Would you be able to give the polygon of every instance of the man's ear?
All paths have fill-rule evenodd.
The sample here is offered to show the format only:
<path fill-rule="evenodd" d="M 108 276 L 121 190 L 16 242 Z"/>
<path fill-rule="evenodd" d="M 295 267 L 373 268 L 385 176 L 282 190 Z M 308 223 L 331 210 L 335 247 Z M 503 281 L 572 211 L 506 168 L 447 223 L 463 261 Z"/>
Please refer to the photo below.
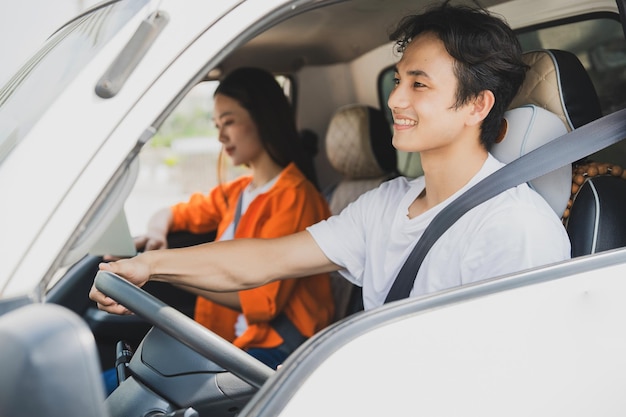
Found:
<path fill-rule="evenodd" d="M 487 116 L 495 103 L 495 97 L 493 93 L 489 90 L 484 90 L 480 93 L 479 93 L 472 103 L 472 108 L 468 120 L 468 124 L 473 125 L 480 124 Z"/>

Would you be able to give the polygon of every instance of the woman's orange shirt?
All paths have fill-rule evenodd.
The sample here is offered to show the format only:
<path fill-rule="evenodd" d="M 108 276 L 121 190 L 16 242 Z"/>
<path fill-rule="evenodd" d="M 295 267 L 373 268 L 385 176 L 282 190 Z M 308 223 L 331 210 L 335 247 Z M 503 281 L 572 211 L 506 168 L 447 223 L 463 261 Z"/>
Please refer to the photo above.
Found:
<path fill-rule="evenodd" d="M 239 292 L 242 310 L 249 326 L 241 336 L 236 337 L 234 328 L 239 312 L 212 302 L 202 297 L 197 298 L 195 320 L 241 348 L 257 347 L 274 348 L 283 342 L 281 336 L 267 323 L 283 311 L 304 336 L 309 337 L 330 324 L 334 313 L 334 305 L 329 274 L 320 274 L 304 278 L 283 280 L 252 289 Z M 293 162 L 283 169 L 273 187 L 266 192 L 257 196 L 242 215 L 235 233 L 235 238 L 272 238 L 300 232 L 307 227 L 330 216 L 330 212 L 326 201 L 313 184 L 306 179 Z M 245 176 L 213 189 L 208 195 L 199 193 L 192 195 L 189 201 L 172 206 L 173 220 L 172 231 L 184 230 L 196 233 L 203 233 L 216 230 L 218 240 L 233 220 L 239 196 L 253 178 Z M 223 198 L 227 196 L 228 204 Z"/>

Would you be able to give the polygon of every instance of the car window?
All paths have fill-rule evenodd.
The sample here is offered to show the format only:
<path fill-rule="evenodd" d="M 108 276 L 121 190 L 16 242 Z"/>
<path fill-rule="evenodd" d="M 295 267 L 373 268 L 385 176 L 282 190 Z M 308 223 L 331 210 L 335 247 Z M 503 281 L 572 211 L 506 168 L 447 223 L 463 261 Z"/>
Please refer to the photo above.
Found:
<path fill-rule="evenodd" d="M 603 114 L 608 114 L 620 109 L 626 107 L 626 44 L 619 21 L 606 14 L 588 15 L 579 21 L 570 21 L 547 26 L 524 29 L 517 35 L 524 51 L 529 51 L 539 49 L 559 49 L 574 52 L 585 67 L 591 78 L 599 97 Z M 390 66 L 384 69 L 379 76 L 378 85 L 380 107 L 385 111 L 391 125 L 392 121 L 391 112 L 387 106 L 387 99 L 394 85 L 394 67 Z M 401 173 L 410 177 L 421 175 L 421 166 L 418 154 L 407 154 L 399 151 L 398 166 Z"/>
<path fill-rule="evenodd" d="M 229 166 L 228 158 L 222 158 L 222 168 L 218 174 L 218 158 L 222 146 L 217 137 L 217 130 L 212 119 L 213 107 L 213 94 L 218 84 L 218 81 L 207 81 L 195 86 L 165 120 L 155 135 L 142 149 L 139 155 L 140 169 L 137 181 L 125 204 L 125 209 L 129 227 L 132 235 L 139 235 L 145 233 L 149 217 L 157 210 L 181 201 L 186 201 L 193 192 L 207 192 L 219 182 L 218 175 L 222 175 L 222 181 L 227 181 L 242 173 L 246 168 Z"/>
<path fill-rule="evenodd" d="M 249 171 L 245 166 L 233 166 L 229 158 L 219 158 L 221 146 L 213 119 L 213 95 L 219 81 L 205 81 L 195 86 L 165 120 L 149 143 L 144 146 L 139 155 L 140 167 L 137 181 L 126 202 L 125 209 L 128 224 L 131 234 L 135 236 L 145 233 L 149 218 L 157 210 L 188 199 L 193 192 L 207 193 L 221 182 L 227 182 Z M 276 76 L 277 80 L 290 100 L 293 99 L 293 85 L 290 78 L 283 76 Z"/>
<path fill-rule="evenodd" d="M 149 0 L 139 0 L 133 2 L 111 3 L 73 21 L 52 36 L 39 52 L 30 59 L 7 83 L 0 91 L 0 164 L 23 138 L 55 99 L 78 73 L 116 33 L 121 26 L 129 21 Z M 38 97 L 34 102 L 31 97 Z"/>

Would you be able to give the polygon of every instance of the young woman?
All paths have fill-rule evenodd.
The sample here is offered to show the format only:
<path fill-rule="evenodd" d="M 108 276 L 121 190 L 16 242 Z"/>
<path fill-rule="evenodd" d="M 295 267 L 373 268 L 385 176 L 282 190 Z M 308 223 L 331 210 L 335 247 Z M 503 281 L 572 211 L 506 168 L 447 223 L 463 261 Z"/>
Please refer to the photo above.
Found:
<path fill-rule="evenodd" d="M 223 155 L 230 157 L 234 165 L 246 165 L 250 170 L 250 175 L 243 176 L 231 182 L 220 184 L 207 194 L 195 193 L 189 200 L 156 212 L 149 222 L 146 234 L 136 239 L 137 247 L 146 251 L 167 248 L 167 233 L 186 230 L 197 234 L 217 230 L 216 240 L 222 241 L 243 238 L 271 238 L 298 232 L 330 215 L 326 202 L 314 185 L 303 173 L 300 167 L 305 166 L 303 149 L 296 129 L 291 107 L 280 86 L 269 72 L 255 68 L 239 68 L 230 73 L 219 85 L 214 95 L 214 119 L 223 148 Z M 334 308 L 329 275 L 322 274 L 305 279 L 280 281 L 250 290 L 227 293 L 204 292 L 195 288 L 185 287 L 198 295 L 195 316 L 197 321 L 275 369 L 303 341 L 329 324 L 334 312 Z M 245 264 L 246 258 L 236 260 Z"/>

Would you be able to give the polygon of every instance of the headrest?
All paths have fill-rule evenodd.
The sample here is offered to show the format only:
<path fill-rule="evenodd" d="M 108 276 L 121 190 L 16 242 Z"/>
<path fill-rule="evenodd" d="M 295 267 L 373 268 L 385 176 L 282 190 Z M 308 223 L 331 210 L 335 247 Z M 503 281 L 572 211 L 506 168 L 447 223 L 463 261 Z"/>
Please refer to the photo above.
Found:
<path fill-rule="evenodd" d="M 332 118 L 326 134 L 326 149 L 329 160 L 334 169 L 350 179 L 374 178 L 386 175 L 395 171 L 397 162 L 396 151 L 392 143 L 392 132 L 383 112 L 370 106 L 355 104 L 344 106 L 338 109 Z"/>
<path fill-rule="evenodd" d="M 524 53 L 523 58 L 530 68 L 520 89 L 509 107 L 510 109 L 520 107 L 527 104 L 533 104 L 545 109 L 557 115 L 564 123 L 568 131 L 572 130 L 588 123 L 602 116 L 602 113 L 598 97 L 590 77 L 580 61 L 573 53 L 559 50 L 539 50 Z"/>
<path fill-rule="evenodd" d="M 492 154 L 501 161 L 507 163 L 556 138 L 572 130 L 601 117 L 601 109 L 595 89 L 587 72 L 576 56 L 569 52 L 557 50 L 539 50 L 524 53 L 523 59 L 530 67 L 525 80 L 510 106 L 510 110 L 505 113 L 506 131 L 503 139 L 492 148 Z M 563 167 L 530 182 L 530 186 L 542 195 L 560 218 L 565 213 L 571 190 L 571 163 Z"/>
<path fill-rule="evenodd" d="M 508 163 L 548 142 L 561 136 L 567 132 L 565 126 L 560 118 L 553 113 L 533 105 L 526 105 L 506 112 L 504 116 L 506 123 L 506 132 L 503 139 L 492 147 L 491 153 L 501 162 Z M 566 166 L 530 181 L 529 185 L 547 201 L 560 218 L 562 217 L 568 203 L 571 189 L 571 163 Z"/>

